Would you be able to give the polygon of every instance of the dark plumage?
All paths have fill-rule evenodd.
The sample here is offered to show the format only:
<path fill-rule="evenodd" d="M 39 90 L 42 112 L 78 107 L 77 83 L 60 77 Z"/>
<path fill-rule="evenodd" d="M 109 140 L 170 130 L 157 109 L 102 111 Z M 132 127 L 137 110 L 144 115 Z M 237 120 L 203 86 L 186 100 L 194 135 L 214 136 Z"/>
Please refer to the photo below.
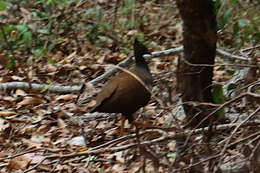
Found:
<path fill-rule="evenodd" d="M 122 113 L 123 116 L 121 128 L 123 127 L 125 118 L 131 123 L 134 121 L 133 114 L 135 112 L 140 108 L 144 106 L 149 102 L 151 95 L 149 91 L 133 76 L 125 72 L 120 72 L 119 74 L 113 77 L 102 87 L 101 91 L 95 98 L 96 104 L 90 112 L 95 112 L 118 113 Z M 153 79 L 147 64 L 143 57 L 144 54 L 149 54 L 147 48 L 143 45 L 135 38 L 134 46 L 135 66 L 129 71 L 139 77 L 148 88 L 151 88 L 152 86 Z M 123 130 L 121 129 L 121 134 Z"/>

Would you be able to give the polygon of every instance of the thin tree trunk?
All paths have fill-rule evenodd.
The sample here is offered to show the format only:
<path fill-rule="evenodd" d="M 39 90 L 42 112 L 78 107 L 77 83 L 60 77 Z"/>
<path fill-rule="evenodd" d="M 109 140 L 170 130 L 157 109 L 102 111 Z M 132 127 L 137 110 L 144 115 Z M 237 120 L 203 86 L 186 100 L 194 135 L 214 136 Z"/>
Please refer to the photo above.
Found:
<path fill-rule="evenodd" d="M 184 41 L 183 39 L 184 51 L 184 58 L 179 59 L 178 71 L 177 78 L 177 85 L 178 91 L 182 93 L 182 100 L 184 104 L 184 109 L 188 119 L 189 121 L 190 119 L 189 126 L 193 127 L 197 125 L 204 117 L 208 115 L 209 111 L 206 107 L 196 107 L 184 103 L 188 101 L 203 102 L 212 102 L 211 87 L 212 83 L 213 71 L 213 67 L 198 66 L 194 66 L 190 64 L 209 64 L 213 66 L 216 52 L 216 43 L 217 39 L 216 32 L 216 18 L 215 14 L 214 3 L 210 0 L 177 0 L 177 4 L 183 21 L 183 33 Z M 201 124 L 201 126 L 207 126 L 210 121 L 208 120 Z"/>

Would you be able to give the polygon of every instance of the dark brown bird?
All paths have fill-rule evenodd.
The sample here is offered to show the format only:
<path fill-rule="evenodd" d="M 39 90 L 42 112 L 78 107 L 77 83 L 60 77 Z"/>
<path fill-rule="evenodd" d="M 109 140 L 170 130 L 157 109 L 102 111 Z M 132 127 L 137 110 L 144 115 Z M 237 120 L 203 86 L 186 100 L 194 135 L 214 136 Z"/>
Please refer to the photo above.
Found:
<path fill-rule="evenodd" d="M 133 114 L 140 108 L 145 106 L 149 102 L 151 95 L 149 91 L 133 76 L 125 72 L 120 72 L 119 74 L 113 77 L 102 87 L 101 91 L 95 98 L 96 104 L 94 108 L 89 112 L 94 112 L 117 113 L 122 113 L 123 116 L 121 124 L 121 129 L 120 134 L 123 135 L 124 131 L 124 125 L 126 118 L 131 124 L 138 125 L 137 121 L 134 121 Z M 135 74 L 138 78 L 142 80 L 146 87 L 151 88 L 152 86 L 153 79 L 147 64 L 143 57 L 144 54 L 149 54 L 148 49 L 135 38 L 134 47 L 135 66 L 129 70 L 131 73 Z"/>

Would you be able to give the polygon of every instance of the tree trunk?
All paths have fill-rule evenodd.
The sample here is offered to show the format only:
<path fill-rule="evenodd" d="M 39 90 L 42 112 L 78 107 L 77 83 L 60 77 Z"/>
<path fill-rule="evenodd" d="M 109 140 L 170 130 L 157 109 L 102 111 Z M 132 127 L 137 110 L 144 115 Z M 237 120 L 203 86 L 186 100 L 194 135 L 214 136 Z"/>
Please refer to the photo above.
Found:
<path fill-rule="evenodd" d="M 190 104 L 186 104 L 185 102 L 191 102 L 189 101 L 200 102 L 212 102 L 211 87 L 212 83 L 213 71 L 213 67 L 208 67 L 200 64 L 209 64 L 213 66 L 216 52 L 216 43 L 217 39 L 216 30 L 216 17 L 215 13 L 214 4 L 211 0 L 177 0 L 177 4 L 183 21 L 183 32 L 184 58 L 179 59 L 177 78 L 177 86 L 178 92 L 182 93 L 182 100 L 184 104 L 184 108 L 187 118 L 189 121 L 188 126 L 193 127 L 197 125 L 204 118 L 209 114 L 210 110 L 207 108 L 199 106 L 195 107 Z M 210 119 L 201 123 L 200 127 L 209 125 Z"/>

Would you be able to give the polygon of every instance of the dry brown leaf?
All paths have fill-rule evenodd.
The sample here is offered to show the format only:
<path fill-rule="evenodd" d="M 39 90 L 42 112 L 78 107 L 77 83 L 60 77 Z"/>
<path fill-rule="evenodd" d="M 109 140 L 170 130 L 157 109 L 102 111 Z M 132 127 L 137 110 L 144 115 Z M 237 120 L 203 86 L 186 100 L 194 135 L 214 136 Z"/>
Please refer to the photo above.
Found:
<path fill-rule="evenodd" d="M 49 131 L 50 127 L 50 125 L 48 124 L 45 124 L 41 125 L 39 128 L 38 126 L 37 132 L 41 133 L 45 133 Z"/>
<path fill-rule="evenodd" d="M 125 170 L 124 166 L 123 166 L 120 164 L 114 164 L 111 169 L 112 173 L 113 171 L 116 172 L 124 172 L 124 168 Z"/>
<path fill-rule="evenodd" d="M 61 101 L 59 100 L 64 101 L 71 101 L 76 99 L 78 97 L 76 95 L 70 94 L 65 94 L 67 95 L 62 95 L 56 98 L 56 101 Z"/>
<path fill-rule="evenodd" d="M 14 170 L 25 170 L 29 165 L 31 161 L 31 159 L 30 161 L 27 157 L 21 156 L 15 158 L 11 160 L 10 160 L 7 166 L 7 168 L 9 171 Z"/>
<path fill-rule="evenodd" d="M 8 62 L 8 58 L 5 57 L 5 54 L 1 53 L 0 56 L 0 65 L 2 66 L 6 66 L 7 62 Z"/>
<path fill-rule="evenodd" d="M 56 54 L 51 55 L 53 60 L 56 62 L 60 62 L 62 60 L 63 61 L 64 60 L 63 57 L 63 53 L 61 51 L 57 51 L 57 52 L 54 53 Z"/>
<path fill-rule="evenodd" d="M 31 69 L 28 73 L 28 77 L 29 79 L 33 79 L 34 76 L 36 76 L 36 70 L 34 68 L 32 71 Z"/>
<path fill-rule="evenodd" d="M 24 23 L 30 23 L 31 19 L 32 19 L 32 15 L 31 12 L 26 9 L 22 7 L 19 8 L 22 15 L 24 19 Z"/>
<path fill-rule="evenodd" d="M 78 110 L 78 106 L 74 103 L 70 103 L 63 105 L 62 108 L 63 109 L 67 110 L 62 112 L 66 113 L 64 112 L 66 112 L 67 115 L 72 114 L 69 112 L 73 112 L 77 110 Z"/>
<path fill-rule="evenodd" d="M 77 51 L 72 52 L 69 56 L 68 56 L 64 59 L 68 60 L 72 60 L 77 54 Z"/>
<path fill-rule="evenodd" d="M 102 121 L 103 122 L 101 122 L 95 127 L 98 129 L 103 129 L 107 128 L 107 123 Z"/>
<path fill-rule="evenodd" d="M 97 56 L 97 63 L 99 64 L 103 64 L 105 59 L 105 56 Z"/>
<path fill-rule="evenodd" d="M 159 117 L 156 119 L 157 123 L 161 125 L 164 124 L 165 120 L 165 117 L 163 116 L 161 117 Z"/>
<path fill-rule="evenodd" d="M 8 128 L 10 127 L 10 123 L 7 122 L 9 121 L 2 119 L 0 119 L 0 132 L 6 131 L 4 130 Z"/>
<path fill-rule="evenodd" d="M 5 142 L 5 138 L 1 137 L 0 138 L 0 143 L 4 143 Z M 1 155 L 0 157 L 1 159 Z"/>
<path fill-rule="evenodd" d="M 15 92 L 17 96 L 24 96 L 28 95 L 24 90 L 18 89 L 17 88 L 16 92 Z"/>
<path fill-rule="evenodd" d="M 131 30 L 127 32 L 127 35 L 130 36 L 137 35 L 138 31 L 136 30 Z"/>
<path fill-rule="evenodd" d="M 96 101 L 94 100 L 93 100 L 89 102 L 86 107 L 89 108 L 91 108 L 95 106 L 96 105 Z"/>
<path fill-rule="evenodd" d="M 6 96 L 2 98 L 2 100 L 10 102 L 13 102 L 17 99 L 15 98 L 10 96 Z"/>
<path fill-rule="evenodd" d="M 36 109 L 35 112 L 37 115 L 41 117 L 45 115 L 53 113 L 49 110 L 41 109 Z"/>
<path fill-rule="evenodd" d="M 22 81 L 26 78 L 25 77 L 15 76 L 10 77 L 13 79 L 11 80 L 18 81 Z"/>
<path fill-rule="evenodd" d="M 37 155 L 34 153 L 29 153 L 22 155 L 28 159 L 29 160 L 31 160 L 31 162 L 29 163 L 33 164 L 37 164 L 41 162 L 45 157 L 43 156 Z M 45 160 L 40 164 L 48 164 L 51 162 L 49 160 Z"/>
<path fill-rule="evenodd" d="M 1 152 L 0 153 L 0 158 L 8 156 L 9 153 Z"/>
<path fill-rule="evenodd" d="M 59 128 L 65 128 L 66 126 L 66 124 L 62 119 L 58 118 L 57 123 Z"/>
<path fill-rule="evenodd" d="M 14 112 L 6 111 L 2 111 L 1 113 L 0 111 L 0 116 L 9 116 L 16 115 L 16 113 Z"/>
<path fill-rule="evenodd" d="M 42 147 L 42 144 L 41 143 L 30 140 L 24 138 L 20 141 L 24 142 L 22 143 L 25 144 L 29 146 L 31 148 L 38 148 Z"/>
<path fill-rule="evenodd" d="M 124 152 L 120 151 L 113 154 L 116 156 L 116 160 L 120 162 L 120 163 L 124 163 L 124 159 L 125 161 L 123 153 Z"/>
<path fill-rule="evenodd" d="M 38 97 L 24 97 L 23 101 L 22 101 L 17 104 L 17 108 L 20 108 L 24 106 L 31 105 L 38 105 L 44 103 L 44 100 Z"/>
<path fill-rule="evenodd" d="M 82 152 L 87 150 L 87 148 L 85 147 L 77 147 L 76 150 L 76 152 Z"/>
<path fill-rule="evenodd" d="M 46 71 L 49 73 L 56 72 L 57 71 L 57 67 L 54 66 L 50 64 L 49 63 L 46 67 Z"/>

